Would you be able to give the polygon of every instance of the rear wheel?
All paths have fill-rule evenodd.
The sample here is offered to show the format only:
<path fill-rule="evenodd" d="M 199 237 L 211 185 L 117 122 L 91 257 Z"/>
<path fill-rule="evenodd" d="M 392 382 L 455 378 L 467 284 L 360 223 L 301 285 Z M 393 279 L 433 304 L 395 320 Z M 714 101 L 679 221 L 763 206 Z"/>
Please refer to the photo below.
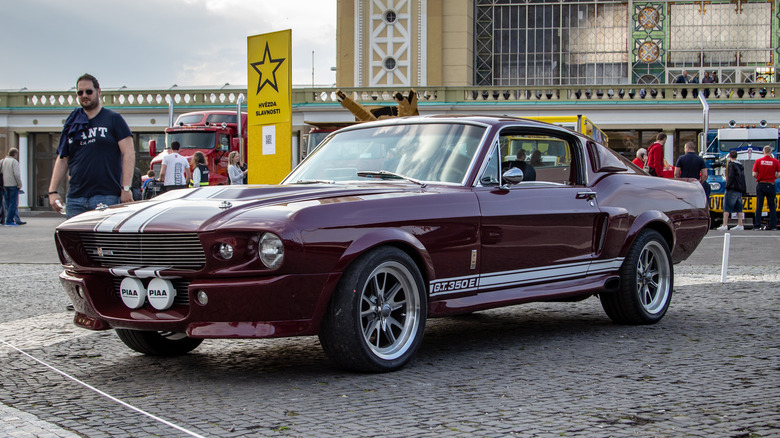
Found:
<path fill-rule="evenodd" d="M 323 320 L 319 338 L 324 350 L 328 357 L 342 367 L 351 370 L 367 372 L 384 372 L 396 370 L 402 367 L 414 356 L 422 340 L 427 312 L 426 294 L 423 279 L 414 261 L 405 252 L 393 247 L 380 247 L 360 257 L 346 270 L 335 291 Z"/>
<path fill-rule="evenodd" d="M 653 230 L 644 230 L 637 237 L 630 249 L 620 269 L 621 283 L 620 289 L 613 293 L 604 293 L 600 295 L 602 305 L 606 313 L 614 322 L 622 324 L 652 324 L 661 320 L 669 307 L 673 290 L 673 268 L 669 249 L 667 243 L 659 233 Z"/>
<path fill-rule="evenodd" d="M 156 356 L 176 356 L 185 354 L 191 351 L 197 347 L 202 343 L 203 339 L 190 338 L 182 333 L 132 330 L 128 329 L 116 329 L 116 333 L 126 346 L 136 351 L 147 355 Z"/>

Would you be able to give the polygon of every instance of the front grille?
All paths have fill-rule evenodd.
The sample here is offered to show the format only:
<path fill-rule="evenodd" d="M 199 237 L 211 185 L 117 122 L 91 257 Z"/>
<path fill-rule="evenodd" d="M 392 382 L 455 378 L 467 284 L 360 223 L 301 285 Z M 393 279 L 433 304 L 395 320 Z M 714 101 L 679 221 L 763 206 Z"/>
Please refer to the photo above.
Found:
<path fill-rule="evenodd" d="M 141 267 L 165 267 L 176 270 L 200 270 L 205 264 L 205 254 L 197 234 L 193 233 L 128 234 L 124 233 L 93 233 L 79 233 L 85 251 L 91 262 L 97 266 L 106 267 L 128 266 Z"/>

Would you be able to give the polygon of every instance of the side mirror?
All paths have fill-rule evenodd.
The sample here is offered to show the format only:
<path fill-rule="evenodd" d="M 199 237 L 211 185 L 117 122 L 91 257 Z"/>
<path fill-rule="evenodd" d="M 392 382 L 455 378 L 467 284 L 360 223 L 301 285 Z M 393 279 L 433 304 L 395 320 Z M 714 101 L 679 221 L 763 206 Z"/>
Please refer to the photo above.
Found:
<path fill-rule="evenodd" d="M 156 140 L 149 140 L 149 153 L 152 158 L 153 158 L 157 155 L 156 150 Z"/>
<path fill-rule="evenodd" d="M 502 178 L 509 183 L 514 185 L 519 183 L 523 181 L 524 176 L 523 171 L 518 168 L 512 167 L 502 174 Z"/>

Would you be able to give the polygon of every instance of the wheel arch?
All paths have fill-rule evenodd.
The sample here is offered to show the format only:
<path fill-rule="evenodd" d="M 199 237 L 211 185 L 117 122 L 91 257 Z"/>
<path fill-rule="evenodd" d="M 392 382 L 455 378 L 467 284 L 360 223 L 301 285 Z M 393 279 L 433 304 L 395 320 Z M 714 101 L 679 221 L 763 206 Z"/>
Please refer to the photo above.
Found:
<path fill-rule="evenodd" d="M 430 278 L 435 278 L 435 271 L 430 253 L 420 240 L 413 235 L 400 229 L 388 228 L 374 230 L 364 234 L 352 242 L 344 252 L 336 265 L 336 271 L 343 272 L 361 255 L 381 246 L 393 246 L 409 255 L 417 266 L 423 278 L 426 289 L 426 297 L 428 293 L 428 283 Z"/>
<path fill-rule="evenodd" d="M 640 232 L 646 229 L 650 229 L 659 233 L 665 241 L 671 253 L 674 250 L 675 240 L 672 221 L 667 215 L 659 211 L 645 211 L 635 219 L 630 228 L 624 245 L 621 250 L 621 257 L 625 257 Z"/>

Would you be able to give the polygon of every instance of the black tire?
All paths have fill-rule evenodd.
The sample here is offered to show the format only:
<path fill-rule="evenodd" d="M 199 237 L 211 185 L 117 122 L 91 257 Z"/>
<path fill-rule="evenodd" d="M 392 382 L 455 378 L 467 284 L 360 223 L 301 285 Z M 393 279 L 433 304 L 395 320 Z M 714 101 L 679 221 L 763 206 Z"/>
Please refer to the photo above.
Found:
<path fill-rule="evenodd" d="M 404 252 L 394 247 L 380 247 L 361 256 L 347 268 L 338 284 L 322 322 L 319 338 L 326 355 L 339 366 L 348 370 L 364 372 L 387 372 L 399 369 L 409 362 L 421 345 L 427 314 L 426 290 L 422 276 L 413 260 Z"/>
<path fill-rule="evenodd" d="M 652 324 L 661 320 L 667 311 L 672 297 L 674 276 L 670 253 L 667 243 L 659 233 L 653 230 L 642 230 L 633 243 L 620 269 L 621 285 L 617 292 L 600 294 L 600 299 L 605 312 L 613 322 L 620 324 Z"/>
<path fill-rule="evenodd" d="M 152 356 L 177 356 L 185 354 L 196 348 L 202 343 L 203 339 L 190 338 L 182 333 L 131 330 L 127 329 L 115 329 L 116 333 L 126 346 L 138 352 Z"/>

